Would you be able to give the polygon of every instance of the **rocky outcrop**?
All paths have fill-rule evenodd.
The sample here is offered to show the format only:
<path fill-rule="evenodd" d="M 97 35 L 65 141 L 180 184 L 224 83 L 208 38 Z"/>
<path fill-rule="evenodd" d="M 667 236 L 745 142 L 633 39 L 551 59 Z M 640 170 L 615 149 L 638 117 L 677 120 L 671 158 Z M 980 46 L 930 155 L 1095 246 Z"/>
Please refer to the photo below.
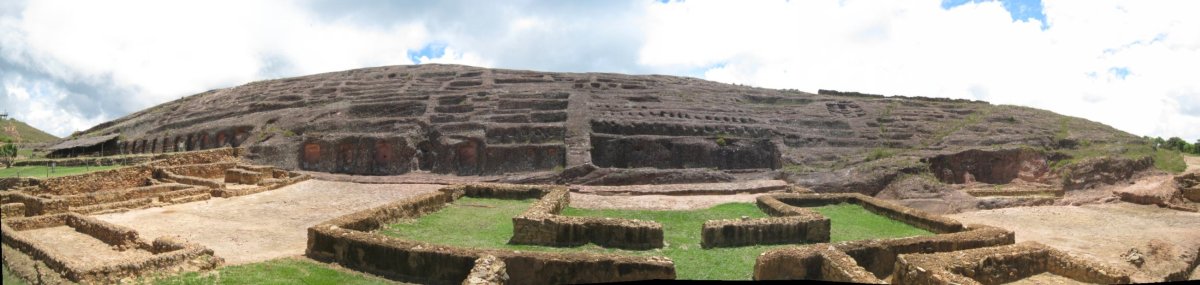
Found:
<path fill-rule="evenodd" d="M 944 184 L 929 176 L 915 175 L 906 175 L 895 180 L 875 196 L 877 198 L 893 200 L 899 204 L 937 214 L 946 214 L 962 212 L 974 209 L 978 199 L 968 194 Z"/>
<path fill-rule="evenodd" d="M 960 184 L 978 182 L 993 184 L 1006 184 L 1016 180 L 1043 183 L 1049 181 L 1050 169 L 1045 156 L 1041 152 L 1030 149 L 1021 148 L 995 151 L 971 150 L 953 154 L 936 156 L 928 159 L 932 174 L 942 181 L 948 183 Z"/>
<path fill-rule="evenodd" d="M 1155 205 L 1166 207 L 1175 204 L 1180 204 L 1184 201 L 1182 195 L 1172 177 L 1163 175 L 1164 176 L 1153 176 L 1140 179 L 1130 186 L 1116 189 L 1114 191 L 1123 201 L 1140 204 Z"/>
<path fill-rule="evenodd" d="M 1109 185 L 1128 180 L 1138 173 L 1151 169 L 1154 163 L 1153 158 L 1147 157 L 1136 159 L 1113 157 L 1096 157 L 1066 166 L 1061 170 L 1064 190 L 1072 190 L 1089 189 L 1105 185 Z"/>
<path fill-rule="evenodd" d="M 543 172 L 592 164 L 602 168 L 631 169 L 646 167 L 676 172 L 701 168 L 715 173 L 745 171 L 768 173 L 791 167 L 815 170 L 796 174 L 792 180 L 818 191 L 876 193 L 895 177 L 872 169 L 880 156 L 871 150 L 916 150 L 932 156 L 985 147 L 1015 149 L 1024 146 L 1052 149 L 1063 125 L 1069 126 L 1066 141 L 1131 142 L 1140 139 L 1096 123 L 1067 118 L 1041 110 L 1010 106 L 994 106 L 983 102 L 911 97 L 862 96 L 851 92 L 810 93 L 739 86 L 673 76 L 542 72 L 431 64 L 413 66 L 387 66 L 264 81 L 187 96 L 86 130 L 80 136 L 120 135 L 120 152 L 138 154 L 202 150 L 234 145 L 250 151 L 243 156 L 256 163 L 294 169 L 362 175 L 392 175 L 421 172 L 467 176 Z M 1015 160 L 998 160 L 995 172 L 984 171 L 985 165 L 969 170 L 952 162 L 943 167 L 951 172 L 947 179 L 961 179 L 965 173 L 987 183 L 1015 179 L 1041 180 L 1044 164 L 1029 164 L 1028 153 L 1018 152 Z M 676 183 L 726 179 L 720 175 L 685 173 L 687 177 L 666 179 Z M 637 172 L 632 180 L 653 181 L 665 175 Z M 963 161 L 969 157 L 957 157 L 947 162 Z"/>
<path fill-rule="evenodd" d="M 1178 185 L 1183 197 L 1193 202 L 1200 203 L 1200 173 L 1194 172 L 1175 177 L 1175 181 Z"/>

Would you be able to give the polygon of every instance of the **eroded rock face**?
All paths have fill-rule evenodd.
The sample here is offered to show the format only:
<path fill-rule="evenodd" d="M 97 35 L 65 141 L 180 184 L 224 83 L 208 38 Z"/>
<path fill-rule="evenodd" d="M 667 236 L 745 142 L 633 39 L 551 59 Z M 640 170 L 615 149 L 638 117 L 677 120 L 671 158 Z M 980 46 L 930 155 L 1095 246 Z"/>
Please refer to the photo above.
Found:
<path fill-rule="evenodd" d="M 928 160 L 933 174 L 943 182 L 957 184 L 980 182 L 992 184 L 1006 184 L 1018 180 L 1029 182 L 1043 183 L 1048 182 L 1050 174 L 1047 158 L 1039 151 L 1027 149 L 1010 149 L 996 151 L 970 150 L 954 154 L 936 156 Z"/>
<path fill-rule="evenodd" d="M 935 180 L 931 177 L 925 176 L 910 175 L 897 179 L 876 195 L 876 198 L 894 200 L 903 205 L 936 214 L 946 214 L 974 210 L 978 199 L 968 194 Z"/>
<path fill-rule="evenodd" d="M 700 170 L 735 174 L 784 172 L 789 180 L 820 191 L 876 193 L 893 180 L 895 167 L 873 165 L 889 153 L 904 153 L 892 159 L 911 165 L 920 157 L 957 153 L 984 147 L 1059 148 L 1056 137 L 1064 122 L 1070 122 L 1070 140 L 1098 143 L 1125 141 L 1139 138 L 1096 123 L 1062 117 L 1047 111 L 964 100 L 873 95 L 830 91 L 815 93 L 747 87 L 673 76 L 538 72 L 433 64 L 368 68 L 265 81 L 193 95 L 102 124 L 83 132 L 83 136 L 120 134 L 122 153 L 149 153 L 240 146 L 250 150 L 246 157 L 257 163 L 292 169 L 365 175 L 391 175 L 420 172 L 469 176 L 540 172 L 592 164 L 604 169 Z M 1019 151 L 1013 155 L 981 153 L 951 157 L 947 162 L 998 157 L 994 173 L 949 165 L 949 180 L 1001 181 L 1015 179 L 1042 180 L 1045 166 L 1031 154 Z M 641 179 L 590 177 L 589 181 L 655 181 L 667 175 L 636 172 Z M 725 180 L 728 176 L 687 174 L 683 180 Z"/>
<path fill-rule="evenodd" d="M 1149 157 L 1137 159 L 1106 157 L 1099 157 L 1085 160 L 1081 162 L 1066 166 L 1063 172 L 1063 189 L 1070 190 L 1089 189 L 1105 185 L 1110 185 L 1133 178 L 1135 174 L 1145 171 L 1153 167 L 1153 159 Z"/>

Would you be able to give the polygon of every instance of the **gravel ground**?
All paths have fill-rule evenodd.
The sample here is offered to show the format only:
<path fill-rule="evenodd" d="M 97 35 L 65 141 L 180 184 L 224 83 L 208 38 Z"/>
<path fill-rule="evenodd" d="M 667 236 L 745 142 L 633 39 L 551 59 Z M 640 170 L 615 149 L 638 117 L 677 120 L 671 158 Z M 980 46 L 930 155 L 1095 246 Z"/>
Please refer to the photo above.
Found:
<path fill-rule="evenodd" d="M 226 259 L 227 264 L 242 264 L 304 254 L 307 242 L 307 228 L 335 217 L 377 206 L 403 198 L 433 191 L 444 186 L 423 184 L 363 184 L 310 180 L 276 190 L 233 198 L 215 198 L 205 201 L 96 216 L 102 220 L 131 227 L 137 230 L 143 238 L 150 240 L 165 235 L 177 235 L 213 249 L 216 255 Z"/>
<path fill-rule="evenodd" d="M 1134 281 L 1153 282 L 1165 276 L 1169 271 L 1178 269 L 1195 258 L 1200 244 L 1200 213 L 1178 211 L 1147 205 L 1141 205 L 1122 202 L 1096 205 L 1020 207 L 962 213 L 947 216 L 968 224 L 983 224 L 1001 227 L 1015 232 L 1017 242 L 1036 241 L 1075 254 L 1122 268 L 1138 271 Z M 1126 261 L 1120 256 L 1128 252 L 1134 247 L 1143 253 L 1147 253 L 1147 263 L 1139 269 Z"/>

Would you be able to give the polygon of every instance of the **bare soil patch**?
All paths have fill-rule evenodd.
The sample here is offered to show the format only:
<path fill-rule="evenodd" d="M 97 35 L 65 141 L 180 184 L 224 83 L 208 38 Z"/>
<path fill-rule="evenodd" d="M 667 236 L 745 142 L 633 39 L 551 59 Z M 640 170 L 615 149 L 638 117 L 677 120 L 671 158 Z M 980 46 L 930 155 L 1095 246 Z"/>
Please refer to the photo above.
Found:
<path fill-rule="evenodd" d="M 737 202 L 748 203 L 753 203 L 760 194 L 705 195 L 691 196 L 659 195 L 642 195 L 632 196 L 620 195 L 614 196 L 589 194 L 571 193 L 571 207 L 593 209 L 647 210 L 691 210 L 709 208 L 721 204 Z"/>
<path fill-rule="evenodd" d="M 24 231 L 20 232 L 29 236 L 43 246 L 59 253 L 67 259 L 81 262 L 85 264 L 99 264 L 131 258 L 147 257 L 153 255 L 151 252 L 139 249 L 115 250 L 111 246 L 96 238 L 80 232 L 68 226 L 58 226 Z"/>
<path fill-rule="evenodd" d="M 225 258 L 228 264 L 235 265 L 303 254 L 307 244 L 307 228 L 334 217 L 377 206 L 400 199 L 433 191 L 444 186 L 424 184 L 364 184 L 310 180 L 271 191 L 233 198 L 216 198 L 205 201 L 96 216 L 102 220 L 135 228 L 141 236 L 154 237 L 168 235 L 176 235 L 212 248 L 216 255 Z"/>
<path fill-rule="evenodd" d="M 1167 274 L 1182 270 L 1195 258 L 1200 245 L 1200 213 L 1183 212 L 1150 205 L 1142 205 L 1127 203 L 1112 203 L 1098 205 L 1021 207 L 979 211 L 948 215 L 967 224 L 983 224 L 1001 227 L 1016 232 L 1016 242 L 1036 241 L 1074 254 L 1137 272 L 1133 277 L 1135 282 L 1152 282 L 1162 280 Z M 1126 261 L 1121 255 L 1129 252 L 1133 247 L 1144 253 L 1155 252 L 1147 255 L 1146 263 L 1140 268 Z"/>
<path fill-rule="evenodd" d="M 1200 156 L 1193 156 L 1185 155 L 1184 158 L 1185 162 L 1187 165 L 1185 172 L 1200 172 Z"/>

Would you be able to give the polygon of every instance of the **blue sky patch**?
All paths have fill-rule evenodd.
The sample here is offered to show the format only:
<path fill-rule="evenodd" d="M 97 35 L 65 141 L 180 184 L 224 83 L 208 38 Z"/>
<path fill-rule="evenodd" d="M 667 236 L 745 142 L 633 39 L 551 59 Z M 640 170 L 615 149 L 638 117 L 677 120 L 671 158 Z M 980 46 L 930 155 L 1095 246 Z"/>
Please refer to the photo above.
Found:
<path fill-rule="evenodd" d="M 422 49 L 415 51 L 409 51 L 408 56 L 413 63 L 417 64 L 421 63 L 420 60 L 423 57 L 430 59 L 438 58 L 443 56 L 446 48 L 446 44 L 442 43 L 430 43 L 425 45 Z"/>
<path fill-rule="evenodd" d="M 1130 73 L 1129 69 L 1126 67 L 1113 67 L 1108 70 L 1110 74 L 1111 74 L 1117 78 L 1124 80 Z"/>
<path fill-rule="evenodd" d="M 1009 12 L 1013 21 L 1022 21 L 1037 20 L 1041 22 L 1041 29 L 1045 30 L 1049 27 L 1043 10 L 1043 6 L 1041 0 L 943 0 L 941 6 L 944 9 L 950 9 L 970 3 L 977 3 L 997 1 L 1001 2 L 1002 6 Z"/>

